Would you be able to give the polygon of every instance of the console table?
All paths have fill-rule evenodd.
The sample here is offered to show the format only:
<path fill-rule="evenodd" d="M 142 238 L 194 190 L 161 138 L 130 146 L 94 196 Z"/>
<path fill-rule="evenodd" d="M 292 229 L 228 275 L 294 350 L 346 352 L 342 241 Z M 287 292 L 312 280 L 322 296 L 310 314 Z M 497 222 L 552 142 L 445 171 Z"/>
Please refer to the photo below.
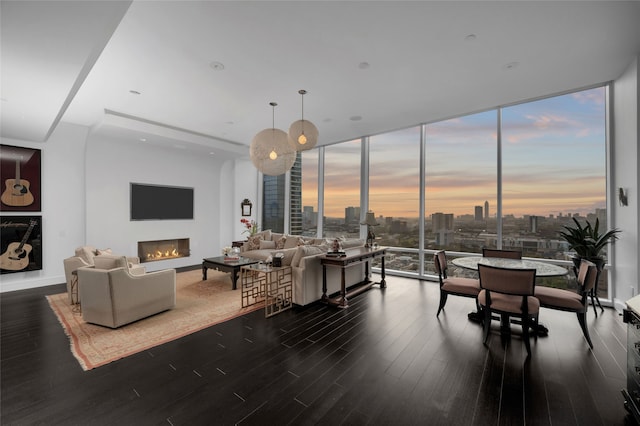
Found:
<path fill-rule="evenodd" d="M 357 247 L 359 248 L 346 249 L 343 256 L 333 256 L 328 254 L 320 257 L 320 261 L 323 268 L 323 288 L 322 301 L 329 304 L 343 308 L 348 307 L 348 298 L 356 295 L 370 289 L 375 283 L 369 279 L 370 267 L 370 263 L 373 259 L 381 257 L 381 275 L 380 288 L 386 288 L 385 273 L 385 262 L 386 248 L 377 248 Z M 327 295 L 327 267 L 336 267 L 341 269 L 341 289 L 338 296 L 331 298 Z M 346 268 L 360 263 L 365 263 L 365 275 L 363 281 L 347 289 L 346 287 L 345 272 Z"/>

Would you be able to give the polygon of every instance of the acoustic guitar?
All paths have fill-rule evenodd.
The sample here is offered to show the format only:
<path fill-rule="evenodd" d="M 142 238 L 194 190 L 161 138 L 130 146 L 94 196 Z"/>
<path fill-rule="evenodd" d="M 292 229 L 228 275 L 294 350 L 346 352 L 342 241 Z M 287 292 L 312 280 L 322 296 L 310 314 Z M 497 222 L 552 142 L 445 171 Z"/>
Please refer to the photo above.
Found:
<path fill-rule="evenodd" d="M 0 197 L 0 199 L 5 205 L 22 207 L 30 205 L 34 202 L 34 197 L 30 190 L 30 182 L 20 178 L 20 160 L 18 159 L 16 163 L 15 179 L 6 179 L 6 189 Z"/>
<path fill-rule="evenodd" d="M 25 234 L 20 243 L 16 242 L 9 243 L 7 250 L 0 257 L 0 269 L 15 271 L 18 271 L 26 268 L 29 263 L 29 255 L 32 250 L 32 246 L 26 243 L 34 227 L 37 223 L 37 221 L 32 219 L 28 229 Z"/>

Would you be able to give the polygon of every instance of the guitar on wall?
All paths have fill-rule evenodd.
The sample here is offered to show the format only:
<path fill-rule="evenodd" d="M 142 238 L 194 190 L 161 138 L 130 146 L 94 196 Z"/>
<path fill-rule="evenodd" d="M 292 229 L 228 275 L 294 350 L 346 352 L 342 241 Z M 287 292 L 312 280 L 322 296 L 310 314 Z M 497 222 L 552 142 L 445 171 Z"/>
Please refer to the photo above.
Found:
<path fill-rule="evenodd" d="M 32 250 L 32 246 L 26 243 L 33 229 L 37 223 L 37 220 L 32 219 L 28 229 L 25 234 L 20 243 L 16 242 L 9 243 L 7 250 L 0 257 L 0 269 L 15 271 L 18 271 L 26 268 L 29 263 L 29 255 Z"/>
<path fill-rule="evenodd" d="M 0 201 L 6 205 L 11 206 L 17 206 L 21 207 L 28 206 L 34 202 L 34 197 L 30 190 L 30 182 L 20 178 L 20 162 L 19 158 L 16 162 L 15 179 L 6 179 L 6 188 L 0 197 Z"/>

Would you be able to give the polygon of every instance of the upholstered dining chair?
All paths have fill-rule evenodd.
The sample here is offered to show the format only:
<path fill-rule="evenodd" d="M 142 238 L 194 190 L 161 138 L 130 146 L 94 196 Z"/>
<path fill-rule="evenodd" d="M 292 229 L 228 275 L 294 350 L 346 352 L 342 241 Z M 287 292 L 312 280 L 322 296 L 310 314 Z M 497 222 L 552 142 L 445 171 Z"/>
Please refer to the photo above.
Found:
<path fill-rule="evenodd" d="M 490 333 L 492 313 L 500 314 L 502 322 L 501 326 L 509 326 L 510 317 L 516 317 L 521 319 L 522 327 L 522 336 L 529 358 L 531 354 L 529 338 L 529 329 L 533 319 L 533 327 L 537 328 L 540 303 L 534 295 L 536 273 L 536 269 L 510 269 L 478 264 L 478 271 L 481 290 L 478 296 L 478 302 L 484 311 L 484 337 L 483 344 L 487 342 Z"/>
<path fill-rule="evenodd" d="M 535 287 L 535 296 L 539 299 L 541 307 L 558 310 L 576 313 L 583 334 L 592 350 L 593 346 L 589 333 L 586 321 L 586 315 L 589 307 L 588 298 L 591 291 L 594 287 L 598 276 L 597 266 L 593 263 L 583 259 L 578 270 L 578 278 L 577 276 L 578 287 L 576 292 L 568 290 L 542 286 Z"/>
<path fill-rule="evenodd" d="M 439 276 L 440 292 L 440 301 L 437 316 L 438 316 L 445 305 L 449 294 L 458 296 L 475 298 L 477 307 L 477 297 L 480 291 L 479 279 L 459 277 L 448 277 L 447 272 L 447 263 L 445 251 L 439 251 L 434 254 L 435 269 Z"/>
<path fill-rule="evenodd" d="M 514 259 L 522 259 L 522 251 L 516 250 L 504 250 L 487 248 L 483 248 L 483 257 L 503 258 Z"/>

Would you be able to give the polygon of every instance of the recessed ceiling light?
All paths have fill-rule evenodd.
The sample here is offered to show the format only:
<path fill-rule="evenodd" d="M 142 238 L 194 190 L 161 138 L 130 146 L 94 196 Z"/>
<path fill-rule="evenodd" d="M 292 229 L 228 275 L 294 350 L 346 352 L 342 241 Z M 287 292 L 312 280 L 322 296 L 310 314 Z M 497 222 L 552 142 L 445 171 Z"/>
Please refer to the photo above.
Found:
<path fill-rule="evenodd" d="M 220 71 L 225 69 L 225 65 L 220 62 L 214 61 L 209 64 L 209 65 L 213 70 Z"/>
<path fill-rule="evenodd" d="M 502 66 L 503 70 L 512 70 L 518 67 L 519 66 L 519 62 L 509 62 Z"/>
<path fill-rule="evenodd" d="M 134 90 L 129 90 L 129 93 L 136 95 L 140 95 L 141 93 L 141 92 Z"/>
<path fill-rule="evenodd" d="M 209 151 L 209 155 L 215 155 L 215 152 L 211 151 L 210 153 Z"/>
<path fill-rule="evenodd" d="M 140 138 L 139 140 L 142 142 L 146 142 L 148 140 L 145 138 Z"/>
<path fill-rule="evenodd" d="M 366 69 L 370 68 L 370 64 L 368 62 L 364 61 L 365 62 L 361 62 L 358 64 L 358 68 L 363 70 Z"/>
<path fill-rule="evenodd" d="M 466 41 L 472 41 L 476 40 L 477 36 L 474 34 L 468 34 L 465 38 Z"/>
<path fill-rule="evenodd" d="M 358 121 L 362 120 L 362 116 L 359 116 L 358 115 L 350 117 L 350 120 L 353 121 Z"/>

